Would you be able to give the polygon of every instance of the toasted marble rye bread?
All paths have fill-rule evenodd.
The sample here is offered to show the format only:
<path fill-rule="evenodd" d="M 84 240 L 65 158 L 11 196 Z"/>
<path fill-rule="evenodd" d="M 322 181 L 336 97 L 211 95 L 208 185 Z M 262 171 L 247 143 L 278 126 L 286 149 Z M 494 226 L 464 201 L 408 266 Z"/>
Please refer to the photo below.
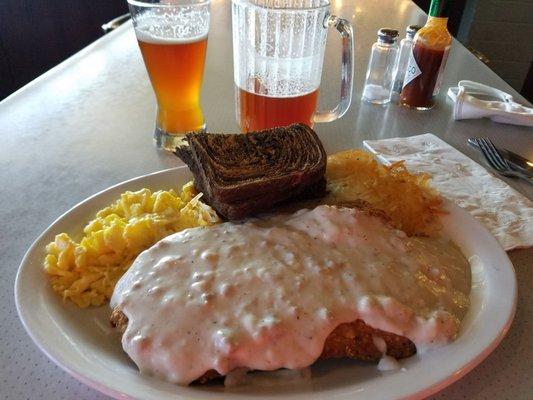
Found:
<path fill-rule="evenodd" d="M 383 355 L 374 343 L 374 337 L 379 337 L 383 339 L 386 344 L 386 354 L 397 359 L 401 359 L 409 357 L 416 353 L 416 348 L 413 342 L 407 338 L 391 333 L 375 329 L 365 324 L 362 320 L 359 319 L 351 323 L 345 323 L 341 324 L 327 337 L 320 359 L 335 358 L 349 358 L 368 361 L 378 361 Z M 111 324 L 124 334 L 128 324 L 128 319 L 122 311 L 116 309 L 113 310 L 110 318 Z M 215 370 L 209 370 L 196 381 L 196 383 L 204 383 L 222 376 Z"/>
<path fill-rule="evenodd" d="M 184 144 L 176 148 L 175 154 L 187 164 L 192 172 L 197 190 L 203 193 L 202 200 L 211 206 L 220 214 L 228 219 L 239 219 L 269 210 L 275 205 L 288 200 L 323 196 L 325 192 L 325 173 L 327 156 L 321 142 L 314 131 L 303 123 L 289 126 L 242 134 L 188 133 Z"/>

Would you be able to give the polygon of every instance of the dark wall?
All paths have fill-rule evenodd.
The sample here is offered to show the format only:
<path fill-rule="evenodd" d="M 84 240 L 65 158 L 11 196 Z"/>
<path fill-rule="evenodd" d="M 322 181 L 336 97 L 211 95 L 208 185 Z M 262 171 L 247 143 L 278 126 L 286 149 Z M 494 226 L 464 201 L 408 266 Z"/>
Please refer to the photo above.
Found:
<path fill-rule="evenodd" d="M 0 9 L 0 100 L 81 49 L 102 35 L 101 25 L 106 22 L 122 14 L 127 12 L 126 0 L 3 0 Z"/>
<path fill-rule="evenodd" d="M 457 36 L 461 19 L 466 2 L 466 0 L 452 0 L 452 8 L 450 13 L 448 25 L 448 29 L 453 36 Z M 413 0 L 424 12 L 428 13 L 431 0 Z"/>
<path fill-rule="evenodd" d="M 126 0 L 2 0 L 0 11 L 0 100 L 48 70 L 95 40 L 102 35 L 101 25 L 118 16 L 127 12 Z M 451 33 L 456 35 L 464 5 L 466 0 L 455 0 L 449 26 Z M 424 11 L 428 12 L 430 0 L 414 0 Z"/>

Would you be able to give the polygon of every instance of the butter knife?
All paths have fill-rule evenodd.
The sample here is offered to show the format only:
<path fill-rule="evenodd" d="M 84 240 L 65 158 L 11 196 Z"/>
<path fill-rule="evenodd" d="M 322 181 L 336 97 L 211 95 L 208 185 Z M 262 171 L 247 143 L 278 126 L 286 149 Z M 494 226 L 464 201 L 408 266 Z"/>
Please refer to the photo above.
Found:
<path fill-rule="evenodd" d="M 533 176 L 533 162 L 507 149 L 498 147 L 496 148 L 501 155 L 509 164 L 513 168 L 529 176 Z M 479 150 L 479 148 L 474 138 L 469 138 L 468 141 L 469 145 Z"/>

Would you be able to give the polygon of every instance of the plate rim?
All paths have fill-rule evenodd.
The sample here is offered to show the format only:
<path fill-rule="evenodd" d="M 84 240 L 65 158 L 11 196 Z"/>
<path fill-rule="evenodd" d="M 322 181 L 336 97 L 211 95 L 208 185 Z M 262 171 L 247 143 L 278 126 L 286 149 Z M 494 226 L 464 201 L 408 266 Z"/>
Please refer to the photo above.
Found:
<path fill-rule="evenodd" d="M 47 227 L 43 230 L 27 249 L 17 269 L 14 285 L 14 289 L 15 305 L 19 319 L 23 326 L 26 333 L 30 338 L 35 346 L 64 371 L 76 379 L 90 387 L 114 398 L 118 396 L 132 397 L 101 384 L 97 381 L 86 377 L 82 372 L 78 371 L 48 349 L 42 339 L 36 335 L 34 331 L 30 328 L 21 308 L 20 289 L 21 284 L 20 279 L 22 267 L 26 264 L 28 259 L 46 235 L 51 231 L 54 226 L 71 212 L 89 202 L 93 199 L 120 186 L 139 180 L 145 179 L 151 176 L 167 173 L 173 170 L 189 169 L 185 165 L 165 169 L 134 177 L 117 183 L 101 190 L 86 198 L 74 205 L 60 215 Z"/>
<path fill-rule="evenodd" d="M 121 186 L 144 180 L 152 176 L 166 174 L 172 171 L 184 170 L 185 174 L 190 172 L 187 166 L 177 166 L 134 177 L 120 182 L 106 188 L 86 198 L 73 206 L 59 216 L 34 240 L 25 253 L 19 265 L 14 284 L 14 296 L 18 316 L 26 332 L 37 347 L 41 351 L 60 368 L 79 381 L 100 392 L 115 398 L 124 398 L 141 399 L 136 396 L 122 392 L 87 376 L 83 372 L 78 370 L 73 363 L 66 361 L 55 352 L 47 347 L 45 341 L 34 332 L 30 327 L 21 305 L 21 272 L 31 256 L 45 236 L 49 234 L 58 222 L 62 220 L 69 214 L 94 199 Z M 513 294 L 511 309 L 508 317 L 496 336 L 484 349 L 466 363 L 458 370 L 452 372 L 431 385 L 410 394 L 402 399 L 423 398 L 436 393 L 457 381 L 470 372 L 493 352 L 507 334 L 515 317 L 518 297 L 516 274 L 513 265 L 504 249 L 483 225 L 467 212 L 445 198 L 445 205 L 456 209 L 456 211 L 467 216 L 496 243 L 506 263 L 504 267 L 509 269 L 512 276 Z M 231 395 L 239 396 L 238 392 Z"/>

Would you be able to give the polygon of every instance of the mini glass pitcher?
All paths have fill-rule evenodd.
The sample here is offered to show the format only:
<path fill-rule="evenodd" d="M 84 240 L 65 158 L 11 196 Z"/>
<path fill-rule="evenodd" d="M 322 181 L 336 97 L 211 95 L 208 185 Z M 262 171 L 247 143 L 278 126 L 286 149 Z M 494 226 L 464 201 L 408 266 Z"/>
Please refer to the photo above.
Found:
<path fill-rule="evenodd" d="M 340 118 L 349 108 L 352 96 L 353 66 L 353 30 L 350 23 L 329 13 L 329 0 L 232 0 L 233 45 L 234 53 L 234 77 L 236 96 L 237 120 L 242 131 L 246 132 L 287 125 L 300 122 L 312 126 L 316 122 L 329 122 Z M 334 27 L 342 37 L 341 91 L 339 103 L 334 109 L 326 112 L 316 111 L 328 27 Z"/>

